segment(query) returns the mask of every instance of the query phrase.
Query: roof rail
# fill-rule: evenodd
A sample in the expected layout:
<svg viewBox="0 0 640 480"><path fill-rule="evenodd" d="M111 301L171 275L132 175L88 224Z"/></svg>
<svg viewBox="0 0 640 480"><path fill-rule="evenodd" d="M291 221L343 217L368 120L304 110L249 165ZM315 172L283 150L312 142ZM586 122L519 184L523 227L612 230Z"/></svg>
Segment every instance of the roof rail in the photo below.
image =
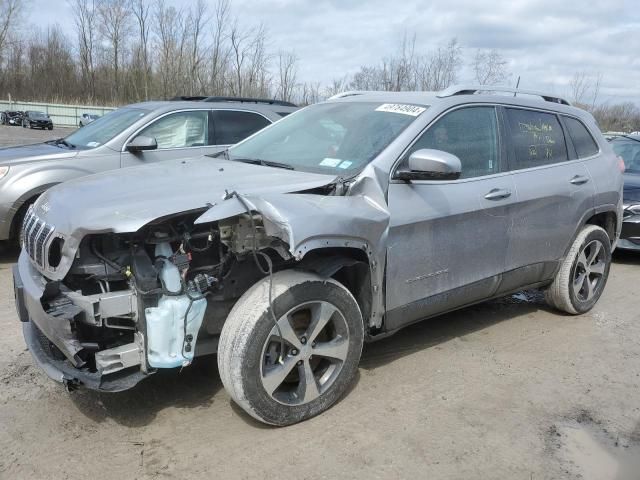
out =
<svg viewBox="0 0 640 480"><path fill-rule="evenodd" d="M208 98L207 96L175 96L171 98L170 97L169 101L200 101L204 100Z"/></svg>
<svg viewBox="0 0 640 480"><path fill-rule="evenodd" d="M273 99L267 99L244 97L213 96L208 97L203 97L202 101L209 102L231 102L246 103L265 104L281 106L292 107L297 107L297 105L293 103L285 101Z"/></svg>
<svg viewBox="0 0 640 480"><path fill-rule="evenodd" d="M329 100L338 99L347 97L374 93L383 93L385 92L375 91L363 91L355 90L353 91L349 91L341 92L332 96L327 99Z"/></svg>
<svg viewBox="0 0 640 480"><path fill-rule="evenodd" d="M437 97L441 98L459 95L471 95L486 92L492 92L513 93L514 95L521 94L532 95L541 97L544 101L566 105L570 105L570 103L565 99L558 96L536 91L519 89L515 88L496 86L484 86L480 85L474 86L458 85L454 85L436 94Z"/></svg>

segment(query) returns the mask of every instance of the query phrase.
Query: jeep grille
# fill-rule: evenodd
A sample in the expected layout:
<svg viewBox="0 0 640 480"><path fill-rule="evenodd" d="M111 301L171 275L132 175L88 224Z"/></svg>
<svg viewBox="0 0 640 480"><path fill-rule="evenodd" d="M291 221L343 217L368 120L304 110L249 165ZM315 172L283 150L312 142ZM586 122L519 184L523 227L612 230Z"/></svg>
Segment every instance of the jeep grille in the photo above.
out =
<svg viewBox="0 0 640 480"><path fill-rule="evenodd" d="M42 268L46 268L47 259L46 250L48 242L54 231L54 226L49 225L35 215L32 207L30 207L25 216L23 223L21 235L21 242L22 246L34 262Z"/></svg>

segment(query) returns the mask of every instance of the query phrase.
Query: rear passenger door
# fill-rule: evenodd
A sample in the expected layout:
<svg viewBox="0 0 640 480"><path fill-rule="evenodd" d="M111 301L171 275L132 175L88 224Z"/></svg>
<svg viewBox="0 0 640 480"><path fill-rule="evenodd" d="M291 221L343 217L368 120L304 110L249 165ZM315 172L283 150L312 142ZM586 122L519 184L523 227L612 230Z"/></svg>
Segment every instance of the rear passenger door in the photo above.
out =
<svg viewBox="0 0 640 480"><path fill-rule="evenodd" d="M510 142L509 168L513 171L517 196L514 208L514 223L506 259L508 272L504 277L501 291L508 291L520 286L552 278L557 263L565 254L576 232L577 227L586 211L593 207L594 184L583 159L577 159L572 144L567 142L566 133L556 113L529 109L506 107L504 116Z"/></svg>
<svg viewBox="0 0 640 480"><path fill-rule="evenodd" d="M212 110L210 114L210 141L203 151L207 154L211 154L225 149L241 141L260 130L271 124L271 121L265 117L255 112L236 110Z"/></svg>

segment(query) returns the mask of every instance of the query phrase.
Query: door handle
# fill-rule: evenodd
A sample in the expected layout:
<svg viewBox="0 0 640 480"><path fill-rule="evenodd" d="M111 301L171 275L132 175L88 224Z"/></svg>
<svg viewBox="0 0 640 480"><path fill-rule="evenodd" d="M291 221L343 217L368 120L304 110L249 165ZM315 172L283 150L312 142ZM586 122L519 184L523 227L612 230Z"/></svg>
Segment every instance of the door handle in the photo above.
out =
<svg viewBox="0 0 640 480"><path fill-rule="evenodd" d="M589 181L589 177L581 175L575 175L570 181L571 184L576 185L581 185L585 184Z"/></svg>
<svg viewBox="0 0 640 480"><path fill-rule="evenodd" d="M487 193L484 197L485 199L490 200L498 200L505 199L511 196L511 191L510 191L506 189L500 189L496 188Z"/></svg>

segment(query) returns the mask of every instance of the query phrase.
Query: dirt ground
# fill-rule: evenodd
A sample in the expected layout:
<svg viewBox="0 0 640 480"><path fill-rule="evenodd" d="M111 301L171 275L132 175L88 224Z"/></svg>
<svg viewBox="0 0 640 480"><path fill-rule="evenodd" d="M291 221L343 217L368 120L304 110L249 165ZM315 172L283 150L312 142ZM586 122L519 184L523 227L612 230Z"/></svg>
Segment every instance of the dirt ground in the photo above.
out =
<svg viewBox="0 0 640 480"><path fill-rule="evenodd" d="M392 479L418 478L443 479L640 479L640 315L637 302L640 273L640 255L617 254L606 291L592 313L572 318L549 310L536 292L528 292L477 306L409 327L395 336L365 347L357 383L345 398L323 415L298 425L277 429L258 424L232 404L221 384L214 358L204 358L184 370L158 373L128 392L109 394L81 391L68 394L34 366L24 343L12 300L11 265L17 260L15 250L0 254L0 479L74 479L78 478L115 479L181 478Z"/></svg>

